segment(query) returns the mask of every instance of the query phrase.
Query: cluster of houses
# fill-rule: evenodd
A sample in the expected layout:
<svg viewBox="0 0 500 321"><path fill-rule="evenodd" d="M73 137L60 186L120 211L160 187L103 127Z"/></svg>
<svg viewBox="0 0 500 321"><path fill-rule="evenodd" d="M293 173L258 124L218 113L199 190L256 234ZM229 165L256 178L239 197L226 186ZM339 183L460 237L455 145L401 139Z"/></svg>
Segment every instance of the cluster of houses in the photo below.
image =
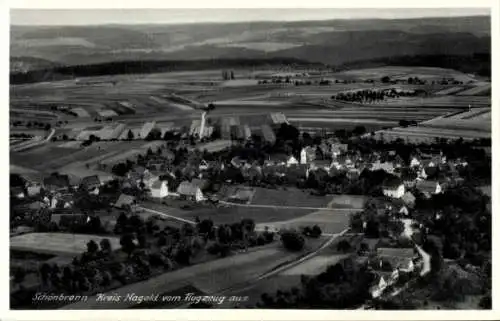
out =
<svg viewBox="0 0 500 321"><path fill-rule="evenodd" d="M413 248L377 248L375 258L373 258L369 264L376 277L372 285L369 290L373 298L379 297L391 286L396 284L399 278L402 273L411 273L417 270L422 262L417 251Z"/></svg>

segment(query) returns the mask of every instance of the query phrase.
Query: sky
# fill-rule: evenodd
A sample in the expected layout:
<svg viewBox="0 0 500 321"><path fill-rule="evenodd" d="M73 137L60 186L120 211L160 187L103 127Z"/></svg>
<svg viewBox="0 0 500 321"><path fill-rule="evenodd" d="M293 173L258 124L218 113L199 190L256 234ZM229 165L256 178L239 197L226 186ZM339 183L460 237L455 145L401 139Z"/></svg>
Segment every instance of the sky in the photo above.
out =
<svg viewBox="0 0 500 321"><path fill-rule="evenodd" d="M191 23L267 21L290 21L313 20L379 18L383 19L406 18L462 16L490 15L489 8L440 8L425 9L421 8L405 9L382 8L374 9L342 9L338 8L316 9L284 9L279 9L11 9L10 16L11 24L16 25L90 25L113 24L174 24Z"/></svg>

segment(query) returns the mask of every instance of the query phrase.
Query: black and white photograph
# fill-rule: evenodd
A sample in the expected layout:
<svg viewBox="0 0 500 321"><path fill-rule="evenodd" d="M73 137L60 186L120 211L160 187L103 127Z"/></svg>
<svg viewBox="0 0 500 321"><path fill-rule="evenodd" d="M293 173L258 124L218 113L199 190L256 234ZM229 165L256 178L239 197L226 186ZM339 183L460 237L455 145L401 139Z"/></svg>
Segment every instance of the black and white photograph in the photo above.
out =
<svg viewBox="0 0 500 321"><path fill-rule="evenodd" d="M9 235L8 256L10 310L238 309L285 310L492 310L492 14L491 7L369 8L171 8L45 9L11 8L9 28Z"/></svg>

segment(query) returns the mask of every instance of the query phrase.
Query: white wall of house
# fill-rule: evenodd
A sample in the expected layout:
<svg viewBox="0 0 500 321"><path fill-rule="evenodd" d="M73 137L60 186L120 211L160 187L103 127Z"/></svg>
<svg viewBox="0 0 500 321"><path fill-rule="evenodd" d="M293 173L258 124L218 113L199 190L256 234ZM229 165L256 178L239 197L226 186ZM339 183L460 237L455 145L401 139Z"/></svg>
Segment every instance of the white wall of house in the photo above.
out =
<svg viewBox="0 0 500 321"><path fill-rule="evenodd" d="M296 165L298 164L298 162L296 158L292 156L289 158L288 158L287 162L287 166Z"/></svg>
<svg viewBox="0 0 500 321"><path fill-rule="evenodd" d="M417 158L413 157L410 162L410 167L416 167L420 166L420 162Z"/></svg>
<svg viewBox="0 0 500 321"><path fill-rule="evenodd" d="M195 200L198 202L203 200L204 198L200 188L197 188L195 196Z"/></svg>
<svg viewBox="0 0 500 321"><path fill-rule="evenodd" d="M440 184L436 184L435 194L438 194L442 192L442 188Z"/></svg>
<svg viewBox="0 0 500 321"><path fill-rule="evenodd" d="M307 153L305 148L304 147L301 151L300 156L300 163L302 164L306 164L307 162Z"/></svg>
<svg viewBox="0 0 500 321"><path fill-rule="evenodd" d="M383 190L383 194L388 197L395 198L401 198L405 193L405 188L403 184L401 184L396 188L392 189L385 189Z"/></svg>
<svg viewBox="0 0 500 321"><path fill-rule="evenodd" d="M152 197L157 198L163 198L167 196L168 196L168 187L166 182L164 180L161 184L160 188L153 188L151 189L151 193Z"/></svg>

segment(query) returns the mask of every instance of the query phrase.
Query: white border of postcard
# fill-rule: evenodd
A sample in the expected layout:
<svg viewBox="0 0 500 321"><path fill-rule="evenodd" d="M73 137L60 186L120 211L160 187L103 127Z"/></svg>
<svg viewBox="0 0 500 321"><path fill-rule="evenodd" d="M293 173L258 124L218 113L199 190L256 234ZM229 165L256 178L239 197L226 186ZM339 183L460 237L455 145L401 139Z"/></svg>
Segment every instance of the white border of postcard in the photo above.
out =
<svg viewBox="0 0 500 321"><path fill-rule="evenodd" d="M385 0L372 1L368 0L331 1L323 0L289 0L285 1L253 0L234 1L214 0L210 1L194 0L175 1L147 0L124 0L120 1L104 0L69 1L55 0L21 0L9 1L0 1L1 9L0 19L2 26L0 35L3 46L1 64L2 71L0 79L2 106L1 113L4 123L7 123L9 102L8 93L9 19L9 8L53 8L77 9L82 8L232 8L479 8L491 8L492 28L492 72L493 78L492 105L493 173L493 181L500 180L500 163L496 155L500 121L500 115L496 111L500 99L497 81L499 74L499 61L493 57L499 57L500 8L498 0L446 0L442 1L420 0L401 0L397 1ZM91 311L87 310L69 311L65 310L49 311L10 311L8 295L8 264L1 264L2 276L0 280L5 295L2 294L0 318L4 320L182 320L360 320L491 320L500 319L500 310L499 280L493 277L493 310L489 311L472 310L446 311L441 310L423 311L343 311L335 310L245 310L241 309L225 310L137 310ZM9 242L8 233L2 233L1 249L4 260L8 260L8 250ZM493 254L499 247L497 219L493 216ZM9 157L6 151L3 158L1 158L4 182L8 181ZM3 227L8 226L8 200L4 203ZM498 188L493 183L493 209L497 207ZM2 196L7 200L8 184L0 185ZM2 137L8 137L8 126L2 126L0 130L4 131ZM2 150L8 151L8 139L2 141ZM493 259L494 267L499 264Z"/></svg>

